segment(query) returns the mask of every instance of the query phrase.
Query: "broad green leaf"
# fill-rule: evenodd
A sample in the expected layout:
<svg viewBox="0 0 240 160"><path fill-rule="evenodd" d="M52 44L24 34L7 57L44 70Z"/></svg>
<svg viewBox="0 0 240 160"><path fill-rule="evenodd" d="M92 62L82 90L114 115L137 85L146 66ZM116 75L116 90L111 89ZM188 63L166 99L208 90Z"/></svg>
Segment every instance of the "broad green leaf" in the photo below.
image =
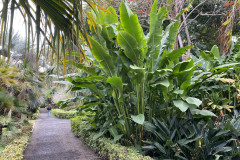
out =
<svg viewBox="0 0 240 160"><path fill-rule="evenodd" d="M192 48L192 46L188 46L183 48L173 50L172 52L169 52L165 50L163 53L159 63L159 66L160 68L164 67L173 62L176 62L177 63L179 58L185 53L187 52L187 50Z"/></svg>
<svg viewBox="0 0 240 160"><path fill-rule="evenodd" d="M72 83L74 84L74 88L73 86L72 90L76 90L78 88L88 88L89 89L96 94L101 98L104 99L105 98L103 93L97 88L96 84L92 83Z"/></svg>
<svg viewBox="0 0 240 160"><path fill-rule="evenodd" d="M107 26L102 26L102 30L101 34L104 39L105 39L107 47L110 48L111 48L112 42L111 44L111 40L109 36L108 31L106 27ZM110 46L109 47L109 45L110 45Z"/></svg>
<svg viewBox="0 0 240 160"><path fill-rule="evenodd" d="M74 79L75 82L88 82L97 81L101 81L105 80L105 77L101 76L94 76L82 77L76 76Z"/></svg>
<svg viewBox="0 0 240 160"><path fill-rule="evenodd" d="M220 58L220 54L219 49L216 45L214 45L211 50L211 53L213 53L214 57L218 59Z"/></svg>
<svg viewBox="0 0 240 160"><path fill-rule="evenodd" d="M174 100L173 102L175 106L181 110L183 112L185 112L189 107L189 105L185 102L181 100Z"/></svg>
<svg viewBox="0 0 240 160"><path fill-rule="evenodd" d="M107 10L111 12L111 13L106 12L105 15L104 19L105 17L104 21L105 19L105 24L109 24L118 23L118 19L115 9L113 7L109 7Z"/></svg>
<svg viewBox="0 0 240 160"><path fill-rule="evenodd" d="M213 112L206 110L192 109L191 111L193 115L199 115L208 116L212 116L216 117L216 116Z"/></svg>
<svg viewBox="0 0 240 160"><path fill-rule="evenodd" d="M93 141L94 141L105 134L106 131L102 131L97 134L93 136Z"/></svg>
<svg viewBox="0 0 240 160"><path fill-rule="evenodd" d="M155 131L156 129L156 127L151 123L147 121L145 121L144 124L143 124L146 129L147 130L151 132Z"/></svg>
<svg viewBox="0 0 240 160"><path fill-rule="evenodd" d="M148 53L149 57L148 64L150 68L150 70L152 70L157 61L157 59L160 49L158 46L160 45L161 41L163 27L162 26L163 20L166 18L167 14L167 10L164 6L159 9L158 14L157 11L157 6L158 0L155 0L152 6L150 16L150 31L148 40L147 45L148 43Z"/></svg>
<svg viewBox="0 0 240 160"><path fill-rule="evenodd" d="M209 58L207 54L203 51L202 52L201 50L200 55L205 61L209 61Z"/></svg>
<svg viewBox="0 0 240 160"><path fill-rule="evenodd" d="M138 20L137 14L133 14L133 13L130 8L126 5L124 1L122 1L120 7L120 16L121 24L125 31L132 35L136 40L139 48L142 48L144 44L144 34L141 26Z"/></svg>
<svg viewBox="0 0 240 160"><path fill-rule="evenodd" d="M197 106L200 106L202 103L202 101L197 98L191 97L186 97L185 99L189 104L193 104Z"/></svg>
<svg viewBox="0 0 240 160"><path fill-rule="evenodd" d="M157 67L162 64L159 64L159 62L160 62L163 51L167 49L170 53L172 51L174 46L178 31L179 26L179 22L171 22L173 23L169 24L165 30L161 40L160 51L158 55L157 61L155 65L155 70L159 68Z"/></svg>
<svg viewBox="0 0 240 160"><path fill-rule="evenodd" d="M219 69L232 67L239 64L240 63L231 63L227 64L221 65L210 70L212 70L213 71Z"/></svg>
<svg viewBox="0 0 240 160"><path fill-rule="evenodd" d="M120 124L124 126L125 122L126 121L122 119L118 121Z"/></svg>
<svg viewBox="0 0 240 160"><path fill-rule="evenodd" d="M124 135L122 134L120 135L118 135L114 136L114 142L116 142L121 139L121 137Z"/></svg>
<svg viewBox="0 0 240 160"><path fill-rule="evenodd" d="M108 129L111 135L114 137L118 135L117 129L113 126Z"/></svg>
<svg viewBox="0 0 240 160"><path fill-rule="evenodd" d="M173 22L170 24L169 33L168 39L167 43L166 43L169 50L172 51L174 47L176 39L178 33L178 29L180 24L179 22Z"/></svg>
<svg viewBox="0 0 240 160"><path fill-rule="evenodd" d="M72 64L83 71L87 72L89 74L93 75L97 75L96 71L94 70L97 68L93 67L87 67L86 65L78 63L74 61L72 61Z"/></svg>
<svg viewBox="0 0 240 160"><path fill-rule="evenodd" d="M173 71L173 75L177 77L179 85L180 84L181 84L180 89L185 91L186 92L187 92L187 88L189 87L191 83L191 79L193 72L194 71L196 66L195 67L194 63L192 59L187 60L189 61L184 61L179 63L174 67Z"/></svg>
<svg viewBox="0 0 240 160"><path fill-rule="evenodd" d="M162 23L165 18L166 18L167 14L167 10L164 6L159 9L158 14L157 11L157 6L158 0L155 0L152 6L150 16L150 35L148 41L148 46L155 48L159 43L160 45L162 33Z"/></svg>
<svg viewBox="0 0 240 160"><path fill-rule="evenodd" d="M106 73L107 74L110 76L115 76L116 74L116 70L111 57L107 52L97 41L90 37L89 36L92 48L92 53L94 57L99 63L101 67Z"/></svg>
<svg viewBox="0 0 240 160"><path fill-rule="evenodd" d="M183 94L184 92L184 90L174 90L174 92L172 93L179 94Z"/></svg>
<svg viewBox="0 0 240 160"><path fill-rule="evenodd" d="M111 77L113 78L109 78L107 79L107 83L109 83L112 87L113 89L117 89L119 93L119 97L117 98L121 98L123 94L123 86L122 79L119 77Z"/></svg>
<svg viewBox="0 0 240 160"><path fill-rule="evenodd" d="M124 53L132 62L134 64L138 66L141 66L143 62L143 55L142 51L138 48L138 43L134 37L132 35L125 31L120 31L117 37L117 40L120 46L124 49Z"/></svg>
<svg viewBox="0 0 240 160"><path fill-rule="evenodd" d="M132 119L135 123L143 125L143 124L145 120L145 116L142 114L140 114L136 116L134 115L131 116Z"/></svg>
<svg viewBox="0 0 240 160"><path fill-rule="evenodd" d="M163 80L152 85L150 86L154 87L158 85L161 85L165 87L169 87L170 85L170 81L169 83L168 79L164 79L166 80Z"/></svg>
<svg viewBox="0 0 240 160"><path fill-rule="evenodd" d="M119 77L112 77L107 79L107 83L109 83L114 89L118 89L119 91L123 92L123 88L122 79Z"/></svg>
<svg viewBox="0 0 240 160"><path fill-rule="evenodd" d="M179 59L179 57L181 57L185 52L186 54L187 50L192 48L194 46L189 46L185 47L173 50L169 55L168 58L170 61L176 61L174 60Z"/></svg>

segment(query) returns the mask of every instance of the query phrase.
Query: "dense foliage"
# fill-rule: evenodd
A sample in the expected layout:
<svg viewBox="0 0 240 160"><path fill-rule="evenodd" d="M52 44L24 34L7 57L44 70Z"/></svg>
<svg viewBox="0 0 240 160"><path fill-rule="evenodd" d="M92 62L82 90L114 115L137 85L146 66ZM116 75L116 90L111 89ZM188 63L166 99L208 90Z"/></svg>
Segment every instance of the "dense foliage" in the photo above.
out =
<svg viewBox="0 0 240 160"><path fill-rule="evenodd" d="M20 132L14 139L11 143L7 145L3 151L1 151L0 158L0 160L19 160L23 159L23 153L27 146L29 141L33 125L34 124L30 123L22 128Z"/></svg>
<svg viewBox="0 0 240 160"><path fill-rule="evenodd" d="M45 100L52 104L52 96L56 89L52 80L56 77L58 85L67 85L74 96L66 100L60 100L57 104L63 108L71 104L81 104L72 111L52 110L53 114L60 118L70 118L79 114L80 118L72 119L72 127L75 134L87 139L89 144L96 148L96 144L102 148L103 154L111 159L121 159L126 148L121 148L120 154L113 152L120 149L112 143L118 143L136 148L128 152L133 153L128 159L141 159L143 155L138 155L135 150L157 159L239 159L239 131L240 125L239 115L240 91L239 74L240 38L235 38L240 35L236 30L240 21L235 19L239 16L240 0L231 1L183 0L141 1L131 0L127 2L119 1L107 9L91 1L87 1L92 11L83 14L82 1L75 0L51 1L32 0L32 2L21 0L4 0L1 12L1 24L0 41L2 49L1 54L7 57L7 63L4 58L0 62L0 132L1 138L7 137L8 141L0 144L2 150L12 136L19 132L23 122L19 122L23 114L36 119L39 111L38 107L41 103L41 92L44 76L38 70L40 65L51 74L60 74L59 68L63 69L63 76L53 75L47 77ZM19 9L24 18L26 26L26 32L25 51L21 53L23 60L23 65L16 66L11 64L12 26L15 9ZM36 67L26 64L31 52L31 57L35 54ZM36 48L34 45L32 21L36 23ZM42 33L44 37L44 42L40 42ZM112 139L105 142L105 137ZM78 73L70 73L76 69ZM208 19L202 17L210 15ZM8 10L12 11L9 17ZM31 50L36 49L36 54ZM60 81L64 78L68 81ZM95 133L89 135L89 131ZM38 63L41 58L42 64Z"/></svg>
<svg viewBox="0 0 240 160"><path fill-rule="evenodd" d="M123 1L120 6L120 21L118 20L116 12L111 6L105 12L94 7L88 16L91 33L89 49L92 52L87 54L89 62L72 63L82 71L75 76L70 76L66 78L72 85L71 91L80 91L84 94L58 103L64 107L69 103L84 99L84 104L77 108L79 114L90 113L89 117L87 130L99 131L93 138L93 141L104 135L110 137L125 145L135 146L138 150L157 158L189 159L193 157L197 159L206 159L239 157L239 145L238 136L233 131L239 129L238 116L233 111L237 113L239 84L237 80L239 72L239 40L233 47L228 57L221 54L219 49L215 44L210 51L201 51L199 55L192 56L185 60L181 60L181 56L192 46L174 49L175 42L178 32L179 22L172 22L166 26L162 26L169 11L167 7L163 6L158 9L156 0L151 8L149 33L145 35L137 17Z"/></svg>
<svg viewBox="0 0 240 160"><path fill-rule="evenodd" d="M0 140L1 138L0 145L0 153L4 149L7 144L11 143L14 138L21 132L21 129L27 121L21 121L26 118L33 119L37 119L39 112L39 107L44 101L42 94L42 84L44 75L39 74L39 78L35 77L34 71L28 66L22 66L19 68L9 63L7 63L3 60L0 60Z"/></svg>
<svg viewBox="0 0 240 160"><path fill-rule="evenodd" d="M94 141L92 139L97 133L87 131L86 129L85 131L86 125L82 124L83 121L87 119L86 117L82 116L80 117L76 117L72 119L71 120L71 128L74 134L82 139L95 151L102 157L107 158L111 160L120 160L118 159L125 160L151 160L151 158L147 156L143 156L136 151L136 149L128 147L120 146L122 145L113 143L111 139L103 138L99 138L98 140Z"/></svg>

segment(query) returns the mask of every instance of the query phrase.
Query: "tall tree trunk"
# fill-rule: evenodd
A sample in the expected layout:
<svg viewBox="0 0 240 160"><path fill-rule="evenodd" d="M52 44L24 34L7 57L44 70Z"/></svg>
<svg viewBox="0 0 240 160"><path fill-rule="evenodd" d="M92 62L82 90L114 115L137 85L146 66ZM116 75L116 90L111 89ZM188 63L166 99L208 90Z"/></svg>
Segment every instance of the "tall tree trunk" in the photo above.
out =
<svg viewBox="0 0 240 160"><path fill-rule="evenodd" d="M191 46L191 41L188 28L185 15L183 12L182 18L183 16L183 21L186 35L188 46ZM190 49L188 49L187 53L182 56L182 60L185 60L190 57Z"/></svg>

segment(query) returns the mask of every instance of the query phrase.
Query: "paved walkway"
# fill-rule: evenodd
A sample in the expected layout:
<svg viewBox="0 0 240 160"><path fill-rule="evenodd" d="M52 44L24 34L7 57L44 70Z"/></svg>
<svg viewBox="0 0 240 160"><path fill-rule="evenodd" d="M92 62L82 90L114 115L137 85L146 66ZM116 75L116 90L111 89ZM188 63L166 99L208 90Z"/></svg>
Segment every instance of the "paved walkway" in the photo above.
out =
<svg viewBox="0 0 240 160"><path fill-rule="evenodd" d="M40 113L39 119L35 121L34 129L32 136L31 141L24 153L24 157L23 160L100 160L95 153L71 132L70 127L70 120L66 120L58 119L51 115L49 117L47 113Z"/></svg>

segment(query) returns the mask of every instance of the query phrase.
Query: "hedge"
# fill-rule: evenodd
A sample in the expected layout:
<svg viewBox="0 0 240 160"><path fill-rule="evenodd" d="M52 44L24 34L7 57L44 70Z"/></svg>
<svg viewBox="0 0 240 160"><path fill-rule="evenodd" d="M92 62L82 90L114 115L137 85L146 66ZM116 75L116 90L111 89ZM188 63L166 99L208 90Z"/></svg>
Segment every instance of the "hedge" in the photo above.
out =
<svg viewBox="0 0 240 160"><path fill-rule="evenodd" d="M32 129L33 123L29 123L31 124L27 126L23 126L22 131L22 133L11 142L11 143L7 145L0 155L0 160L21 160L23 157L23 153L27 146L30 139L30 137Z"/></svg>
<svg viewBox="0 0 240 160"><path fill-rule="evenodd" d="M74 110L67 111L60 109L52 109L51 113L53 113L51 114L58 118L63 119L67 119L74 118L76 115L76 111Z"/></svg>
<svg viewBox="0 0 240 160"><path fill-rule="evenodd" d="M96 152L101 156L109 159L110 160L151 160L151 157L147 156L144 156L139 153L133 148L126 147L119 144L115 144L112 140L104 137L98 138L97 140L93 141L93 136L97 134L97 133L86 131L84 128L88 127L86 125L81 123L85 118L86 117L78 117L80 116L71 119L71 128L74 134L84 140L87 145L88 145Z"/></svg>

